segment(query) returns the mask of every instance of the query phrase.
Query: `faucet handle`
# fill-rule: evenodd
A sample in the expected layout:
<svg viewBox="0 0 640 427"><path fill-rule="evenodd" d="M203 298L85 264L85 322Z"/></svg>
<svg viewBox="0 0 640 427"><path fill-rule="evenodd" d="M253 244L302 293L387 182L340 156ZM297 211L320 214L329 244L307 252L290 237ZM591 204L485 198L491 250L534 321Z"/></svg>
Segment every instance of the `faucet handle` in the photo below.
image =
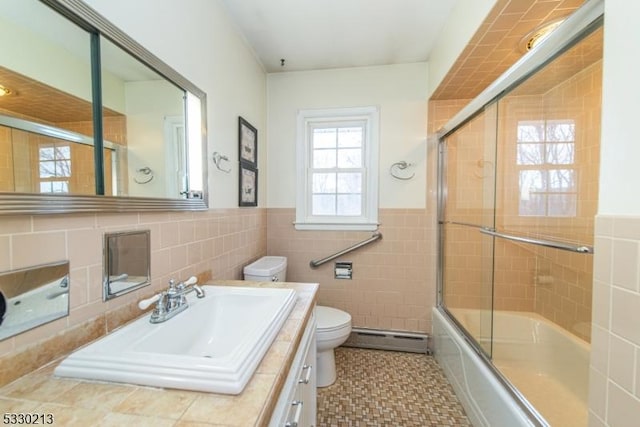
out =
<svg viewBox="0 0 640 427"><path fill-rule="evenodd" d="M141 310L145 310L158 300L163 296L163 293L159 293L149 298L141 300L138 304L138 306Z"/></svg>
<svg viewBox="0 0 640 427"><path fill-rule="evenodd" d="M197 283L198 280L196 276L192 276L184 282L184 285L187 286L193 285Z"/></svg>

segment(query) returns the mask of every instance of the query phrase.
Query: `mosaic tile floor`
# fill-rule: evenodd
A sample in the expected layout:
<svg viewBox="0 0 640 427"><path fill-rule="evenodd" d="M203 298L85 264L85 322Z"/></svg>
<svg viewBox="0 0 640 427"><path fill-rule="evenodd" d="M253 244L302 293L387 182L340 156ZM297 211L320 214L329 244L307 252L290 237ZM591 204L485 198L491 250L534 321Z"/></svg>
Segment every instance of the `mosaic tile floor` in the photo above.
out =
<svg viewBox="0 0 640 427"><path fill-rule="evenodd" d="M319 427L386 426L401 427L454 426L459 427L471 425L453 391L433 357L419 354L340 347L336 351L336 366L338 379L332 386L318 389L318 410L317 421Z"/></svg>

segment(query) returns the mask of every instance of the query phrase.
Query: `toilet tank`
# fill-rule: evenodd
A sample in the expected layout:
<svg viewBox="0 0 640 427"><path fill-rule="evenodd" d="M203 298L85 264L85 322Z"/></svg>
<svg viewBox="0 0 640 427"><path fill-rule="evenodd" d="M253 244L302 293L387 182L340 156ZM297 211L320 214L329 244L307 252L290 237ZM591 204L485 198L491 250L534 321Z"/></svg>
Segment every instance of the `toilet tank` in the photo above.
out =
<svg viewBox="0 0 640 427"><path fill-rule="evenodd" d="M280 256L265 256L250 264L244 267L244 280L282 282L286 281L286 276L287 258Z"/></svg>

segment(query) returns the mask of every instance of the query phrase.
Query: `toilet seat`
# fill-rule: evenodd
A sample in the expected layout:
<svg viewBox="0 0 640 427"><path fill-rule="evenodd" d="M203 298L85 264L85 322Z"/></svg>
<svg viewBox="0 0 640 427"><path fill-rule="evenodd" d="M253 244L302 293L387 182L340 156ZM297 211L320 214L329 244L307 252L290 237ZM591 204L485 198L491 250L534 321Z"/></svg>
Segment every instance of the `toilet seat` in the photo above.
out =
<svg viewBox="0 0 640 427"><path fill-rule="evenodd" d="M346 312L330 307L320 306L316 306L317 332L320 333L328 333L340 330L351 326L351 316Z"/></svg>

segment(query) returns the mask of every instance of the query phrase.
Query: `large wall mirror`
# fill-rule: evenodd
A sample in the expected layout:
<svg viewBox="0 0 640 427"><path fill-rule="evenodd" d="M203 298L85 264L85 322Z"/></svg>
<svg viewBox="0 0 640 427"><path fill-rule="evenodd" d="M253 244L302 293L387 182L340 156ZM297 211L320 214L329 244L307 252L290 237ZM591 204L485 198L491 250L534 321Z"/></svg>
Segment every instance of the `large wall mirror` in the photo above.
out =
<svg viewBox="0 0 640 427"><path fill-rule="evenodd" d="M0 68L0 214L145 210L199 210L207 208L205 93L108 22L80 0L0 0L0 46L3 52Z"/></svg>

